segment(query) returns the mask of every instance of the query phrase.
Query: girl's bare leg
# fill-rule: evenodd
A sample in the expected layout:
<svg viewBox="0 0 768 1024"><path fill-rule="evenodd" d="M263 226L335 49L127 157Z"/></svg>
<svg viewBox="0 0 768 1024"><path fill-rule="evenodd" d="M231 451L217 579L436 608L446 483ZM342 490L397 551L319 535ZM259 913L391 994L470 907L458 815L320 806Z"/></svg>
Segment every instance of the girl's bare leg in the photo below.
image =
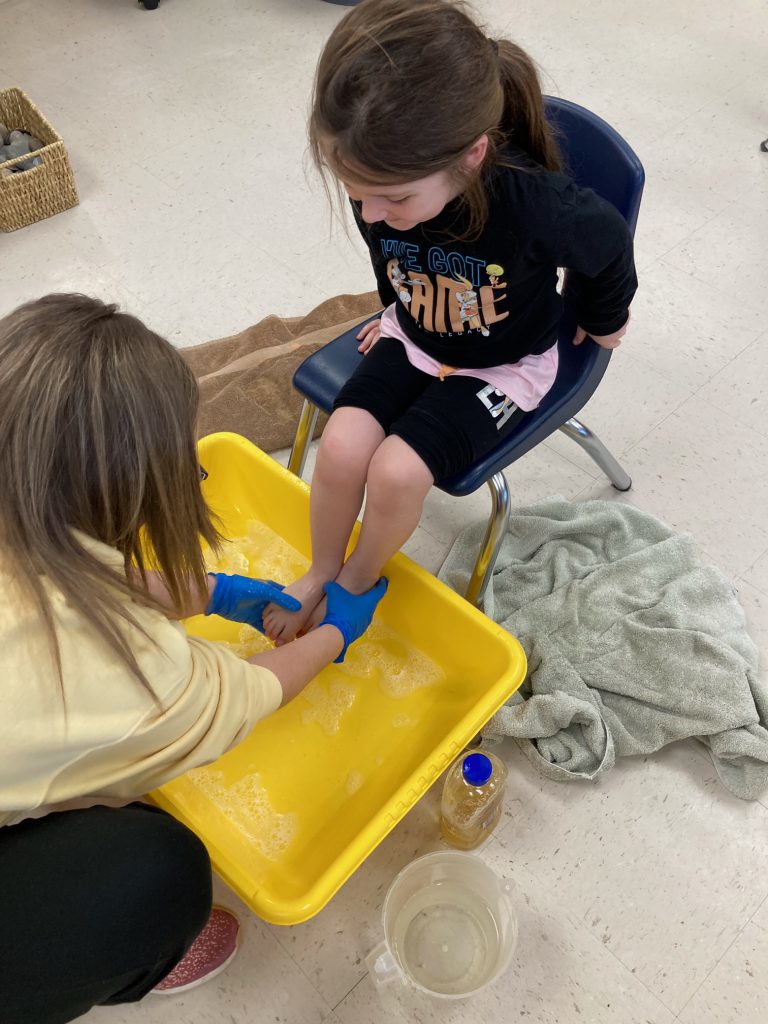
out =
<svg viewBox="0 0 768 1024"><path fill-rule="evenodd" d="M364 593L376 583L387 560L400 549L417 527L421 516L424 500L434 482L434 478L424 462L408 444L397 436L388 436L377 448L368 468L366 506L361 531L355 548L337 576L337 582L353 593ZM322 618L324 602L316 610L307 624L307 629L317 624Z"/></svg>
<svg viewBox="0 0 768 1024"><path fill-rule="evenodd" d="M312 565L305 575L286 587L286 591L302 602L302 611L292 614L274 605L267 606L264 616L266 634L278 644L292 640L302 629L323 597L322 584L336 578L342 566L351 531L361 508L369 466L374 454L385 439L385 432L374 417L364 410L344 406L332 414L322 436L311 488L310 509L312 552Z"/></svg>

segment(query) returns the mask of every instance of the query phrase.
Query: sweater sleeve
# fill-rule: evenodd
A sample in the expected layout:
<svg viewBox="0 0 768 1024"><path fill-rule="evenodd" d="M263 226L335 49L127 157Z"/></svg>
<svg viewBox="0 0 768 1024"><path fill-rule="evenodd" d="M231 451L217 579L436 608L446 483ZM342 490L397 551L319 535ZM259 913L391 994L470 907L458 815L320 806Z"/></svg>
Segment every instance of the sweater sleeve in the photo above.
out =
<svg viewBox="0 0 768 1024"><path fill-rule="evenodd" d="M150 608L132 607L142 631L126 625L126 635L150 689L140 683L113 650L96 636L88 623L62 600L57 600L56 613L63 683L49 654L47 634L30 613L17 643L6 644L0 666L11 689L11 704L0 699L0 737L7 760L0 775L0 820L59 808L87 798L92 802L133 799L194 768L210 763L243 740L259 721L278 709L284 691L273 672L238 658L226 645L187 636L182 626Z"/></svg>
<svg viewBox="0 0 768 1024"><path fill-rule="evenodd" d="M160 714L153 710L137 719L115 743L110 752L104 749L82 758L76 772L78 785L86 792L104 792L116 796L128 796L155 788L193 768L212 762L242 741L260 720L277 710L284 694L277 677L269 670L242 660L222 644L179 635L189 654L186 660L181 643L175 661L177 668L176 686L164 695L164 706Z"/></svg>
<svg viewBox="0 0 768 1024"><path fill-rule="evenodd" d="M560 209L554 233L542 246L555 264L566 270L563 300L579 325L591 334L608 335L620 329L628 320L630 304L637 288L632 237L625 220L612 204L589 189L580 189L570 181L562 191Z"/></svg>

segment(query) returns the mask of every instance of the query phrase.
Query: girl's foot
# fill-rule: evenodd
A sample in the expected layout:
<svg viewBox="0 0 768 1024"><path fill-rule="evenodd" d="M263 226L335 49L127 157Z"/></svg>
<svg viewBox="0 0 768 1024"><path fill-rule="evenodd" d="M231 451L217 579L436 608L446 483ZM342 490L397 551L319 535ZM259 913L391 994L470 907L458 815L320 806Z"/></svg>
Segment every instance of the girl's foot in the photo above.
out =
<svg viewBox="0 0 768 1024"><path fill-rule="evenodd" d="M299 612L290 612L274 604L269 604L265 610L263 617L265 633L276 645L280 646L293 640L305 628L310 617L323 597L323 584L327 581L325 576L310 568L306 574L285 588L285 593L301 601L302 607Z"/></svg>
<svg viewBox="0 0 768 1024"><path fill-rule="evenodd" d="M336 578L336 582L345 589L354 595L360 595L368 591L375 586L381 576L380 572L373 574L360 570L354 565L354 554L344 565Z"/></svg>
<svg viewBox="0 0 768 1024"><path fill-rule="evenodd" d="M306 622L302 630L303 635L318 627L324 618L326 613L327 604L327 600L324 595L318 603Z"/></svg>
<svg viewBox="0 0 768 1024"><path fill-rule="evenodd" d="M378 582L379 576L372 577L367 574L361 574L349 562L344 565L336 578L336 582L352 594L359 595L367 592ZM309 616L301 632L306 633L317 627L322 621L326 613L326 598L324 595Z"/></svg>
<svg viewBox="0 0 768 1024"><path fill-rule="evenodd" d="M365 574L361 574L355 570L354 565L345 563L335 581L351 593L357 595L365 593L378 583L378 575L371 582L371 577ZM301 632L306 634L319 625L325 616L327 602L324 595L308 618Z"/></svg>

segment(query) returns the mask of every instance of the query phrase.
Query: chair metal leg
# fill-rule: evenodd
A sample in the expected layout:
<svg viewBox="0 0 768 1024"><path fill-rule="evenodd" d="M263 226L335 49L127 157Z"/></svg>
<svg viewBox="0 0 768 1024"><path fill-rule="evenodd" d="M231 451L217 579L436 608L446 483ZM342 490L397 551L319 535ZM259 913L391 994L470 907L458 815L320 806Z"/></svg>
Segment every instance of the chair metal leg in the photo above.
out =
<svg viewBox="0 0 768 1024"><path fill-rule="evenodd" d="M479 607L482 603L505 535L507 531L511 510L509 489L503 473L498 472L488 482L492 498L492 508L485 534L467 589L465 596L469 602Z"/></svg>
<svg viewBox="0 0 768 1024"><path fill-rule="evenodd" d="M293 444L290 455L287 468L298 477L302 477L305 467L310 444L313 438L319 412L319 407L305 399L297 426Z"/></svg>
<svg viewBox="0 0 768 1024"><path fill-rule="evenodd" d="M632 480L620 464L595 434L587 427L574 417L558 428L582 447L599 467L608 477L615 488L620 491L628 491L632 485Z"/></svg>

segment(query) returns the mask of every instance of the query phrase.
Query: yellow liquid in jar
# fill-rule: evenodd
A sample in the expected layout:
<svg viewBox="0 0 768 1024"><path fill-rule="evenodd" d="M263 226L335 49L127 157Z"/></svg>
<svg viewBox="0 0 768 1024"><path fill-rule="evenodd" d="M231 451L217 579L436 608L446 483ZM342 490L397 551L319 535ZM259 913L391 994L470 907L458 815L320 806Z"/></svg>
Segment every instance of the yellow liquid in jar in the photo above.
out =
<svg viewBox="0 0 768 1024"><path fill-rule="evenodd" d="M444 816L441 820L441 833L444 839L453 847L460 850L471 850L480 845L492 832L500 820L502 809L501 801L497 801L495 808L491 810L487 816L477 823L469 827L461 824L461 808L454 808L452 820L447 820ZM470 809L475 814L478 808L474 804Z"/></svg>

